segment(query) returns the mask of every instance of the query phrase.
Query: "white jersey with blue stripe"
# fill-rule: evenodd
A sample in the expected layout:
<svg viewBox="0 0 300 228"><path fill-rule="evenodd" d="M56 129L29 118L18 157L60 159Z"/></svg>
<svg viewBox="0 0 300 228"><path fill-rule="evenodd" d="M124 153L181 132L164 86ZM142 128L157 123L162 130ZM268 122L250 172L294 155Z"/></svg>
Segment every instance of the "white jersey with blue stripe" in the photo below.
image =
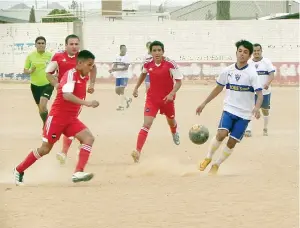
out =
<svg viewBox="0 0 300 228"><path fill-rule="evenodd" d="M270 73L275 72L275 69L271 61L268 59L264 57L261 60L257 61L255 61L252 59L248 61L249 64L254 66L255 67L259 77L259 79L263 87L267 82L268 82ZM263 89L263 95L266 95L271 93L271 86L269 86L268 90Z"/></svg>
<svg viewBox="0 0 300 228"><path fill-rule="evenodd" d="M263 90L262 89L255 67L252 65L247 65L240 69L239 70L236 64L232 64L224 69L221 73L217 79L217 84L221 85L226 87L226 96L224 100L224 111L226 111L241 118L250 120L252 115L252 111L255 104L255 91Z"/></svg>

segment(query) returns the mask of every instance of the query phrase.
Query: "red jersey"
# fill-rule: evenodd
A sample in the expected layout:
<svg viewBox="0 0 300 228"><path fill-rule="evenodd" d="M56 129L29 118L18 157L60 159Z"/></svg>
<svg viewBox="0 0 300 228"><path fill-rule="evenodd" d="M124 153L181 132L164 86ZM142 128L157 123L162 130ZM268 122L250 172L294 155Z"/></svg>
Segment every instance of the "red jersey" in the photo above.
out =
<svg viewBox="0 0 300 228"><path fill-rule="evenodd" d="M58 67L58 82L62 81L61 80L61 79L65 73L67 71L71 69L76 67L76 65L78 53L77 54L73 56L69 56L67 52L65 51L61 52L58 52L53 56L51 61L54 62L56 62Z"/></svg>
<svg viewBox="0 0 300 228"><path fill-rule="evenodd" d="M80 111L81 107L81 105L68 101L63 98L63 93L72 93L77 97L84 100L86 97L86 91L87 81L89 80L89 76L81 76L79 72L74 68L72 69L67 71L63 76L60 83L57 93L57 95L52 105L51 110L49 114L49 116L60 116L64 118L73 117L77 117Z"/></svg>
<svg viewBox="0 0 300 228"><path fill-rule="evenodd" d="M156 64L152 58L146 61L143 66L143 72L145 73L149 73L150 83L150 87L147 94L147 98L149 98L159 101L157 100L161 100L164 98L172 91L174 86L175 80L181 80L183 77L176 63L168 58L164 57L161 63L160 64Z"/></svg>

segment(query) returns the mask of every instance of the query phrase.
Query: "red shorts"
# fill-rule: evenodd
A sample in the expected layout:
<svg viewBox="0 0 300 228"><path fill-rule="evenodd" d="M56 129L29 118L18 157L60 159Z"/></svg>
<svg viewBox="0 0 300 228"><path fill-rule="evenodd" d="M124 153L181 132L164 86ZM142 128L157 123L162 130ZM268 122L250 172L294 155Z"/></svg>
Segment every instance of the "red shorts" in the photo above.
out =
<svg viewBox="0 0 300 228"><path fill-rule="evenodd" d="M144 112L144 116L147 116L156 117L156 116L159 110L161 115L162 114L166 116L166 117L170 119L174 119L175 117L175 110L174 101L172 101L165 103L165 101L164 100L158 101L152 101L151 99L147 99L145 105Z"/></svg>
<svg viewBox="0 0 300 228"><path fill-rule="evenodd" d="M43 131L43 141L52 144L53 144L60 139L61 134L63 134L67 137L73 137L78 133L87 128L79 119L75 117L69 118L63 118L55 116L48 116Z"/></svg>

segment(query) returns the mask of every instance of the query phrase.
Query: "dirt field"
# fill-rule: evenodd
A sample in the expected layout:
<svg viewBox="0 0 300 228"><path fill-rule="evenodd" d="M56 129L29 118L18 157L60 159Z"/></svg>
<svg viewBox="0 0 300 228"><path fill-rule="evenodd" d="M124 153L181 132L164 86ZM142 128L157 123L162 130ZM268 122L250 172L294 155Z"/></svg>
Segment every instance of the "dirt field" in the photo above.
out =
<svg viewBox="0 0 300 228"><path fill-rule="evenodd" d="M184 85L177 98L177 117L181 134L181 146L174 146L165 118L159 115L149 135L140 164L133 164L130 154L136 143L137 134L141 126L143 117L144 88L140 90L141 97L134 101L131 108L123 112L114 111L119 99L114 94L113 86L107 85L97 86L97 91L88 98L99 99L101 105L96 109L84 108L80 118L90 127L96 138L92 156L86 170L95 173L95 177L90 183L76 184L71 183L71 176L75 167L78 142L73 143L67 164L62 167L56 162L55 153L61 146L61 141L57 144L51 154L43 158L27 171L25 177L26 187L17 187L13 185L12 169L18 163L23 160L31 148L38 147L41 143L41 122L28 85L0 84L0 100L1 104L0 135L0 228L168 228L220 228L294 228L299 227L298 220L298 165L299 119L298 115L299 103L298 88L273 88L269 137L262 137L263 120L254 121L253 126L254 134L253 138L245 138L237 147L230 158L220 167L218 176L210 176L205 172L200 173L197 169L198 162L206 155L208 143L201 146L193 145L188 138L188 130L195 123L205 124L210 130L210 137L215 134L222 109L223 95L214 100L206 109L200 118L195 115L196 106L206 97L212 86Z"/></svg>

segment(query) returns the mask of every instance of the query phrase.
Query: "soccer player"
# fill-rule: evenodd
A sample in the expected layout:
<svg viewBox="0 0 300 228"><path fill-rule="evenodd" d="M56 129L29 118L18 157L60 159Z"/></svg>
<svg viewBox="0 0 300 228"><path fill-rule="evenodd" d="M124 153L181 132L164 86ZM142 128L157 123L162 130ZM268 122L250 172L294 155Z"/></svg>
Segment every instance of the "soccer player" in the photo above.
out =
<svg viewBox="0 0 300 228"><path fill-rule="evenodd" d="M116 85L115 90L116 94L120 96L120 103L117 109L118 111L122 111L125 107L125 102L126 104L126 108L129 108L130 104L132 101L132 99L125 96L125 88L127 87L128 79L129 76L128 69L130 65L130 61L128 56L127 53L127 49L125 45L120 45L120 54L116 57L116 61L113 63L113 67L109 71L109 73L113 73L116 78Z"/></svg>
<svg viewBox="0 0 300 228"><path fill-rule="evenodd" d="M209 102L219 95L225 86L226 88L226 94L223 111L216 136L212 139L207 156L200 165L200 171L204 171L209 164L211 163L213 155L220 146L223 140L230 134L227 144L224 148L219 158L212 166L210 170L210 174L216 174L220 166L231 154L237 143L241 141L248 124L250 122L252 114L258 119L260 116L260 109L263 99L261 84L260 84L258 76L254 67L246 63L250 58L253 52L253 45L249 41L241 40L236 43L237 52L236 52L237 62L227 67L222 71L217 79L217 85L206 99L196 110L196 114L200 115L200 114ZM255 91L257 95L257 100L255 105Z"/></svg>
<svg viewBox="0 0 300 228"><path fill-rule="evenodd" d="M82 105L95 108L99 105L98 101L85 101L86 93L86 87L90 71L93 69L95 57L92 53L86 50L83 50L78 54L76 67L66 72L62 78L58 86L58 90L56 98L52 106L43 131L43 144L37 149L32 150L22 163L20 163L14 170L14 176L16 185L22 185L24 181L24 172L39 159L50 152L54 145L59 139L62 133L69 137L74 136L79 140L81 144L78 162L74 173L72 177L72 182L90 181L93 177L92 173L83 172L91 152L94 139L92 134L89 130L78 118L78 113Z"/></svg>
<svg viewBox="0 0 300 228"><path fill-rule="evenodd" d="M150 51L150 47L151 43L150 41L146 43L147 53L144 59L144 63L145 62L152 58L151 52ZM147 93L150 86L150 82L149 73L146 75L145 81L146 93Z"/></svg>
<svg viewBox="0 0 300 228"><path fill-rule="evenodd" d="M45 71L47 65L51 59L51 53L45 50L46 46L46 41L45 37L40 36L35 39L35 44L36 50L30 53L27 57L25 63L24 69L24 73L30 75L31 83L31 89L34 100L38 107L40 116L42 120L44 125L47 118L48 114L47 104L51 97L53 91L53 87L47 79Z"/></svg>
<svg viewBox="0 0 300 228"><path fill-rule="evenodd" d="M176 95L182 84L183 76L175 62L164 56L164 44L159 41L153 41L150 46L150 50L153 57L144 63L143 67L143 71L140 76L133 92L133 97L138 97L138 90L149 72L151 85L148 91L144 109L144 123L138 135L136 148L131 154L133 158L134 162L138 162L140 157L141 152L147 137L149 131L158 112L165 115L171 131L174 143L179 146L180 142L179 134L177 130L177 123L175 119L175 111L174 102Z"/></svg>
<svg viewBox="0 0 300 228"><path fill-rule="evenodd" d="M76 59L78 55L80 47L80 38L76 35L72 34L65 37L65 51L57 52L52 58L49 64L46 69L47 77L51 84L56 88L57 88L61 79L65 72L75 67L76 65ZM64 136L63 139L63 146L61 152L58 152L56 155L57 160L64 165L66 160L68 151L72 143L72 139ZM90 74L90 80L88 88L88 93L94 93L94 85L95 83L97 70L95 64ZM54 74L58 71L58 77Z"/></svg>
<svg viewBox="0 0 300 228"><path fill-rule="evenodd" d="M253 48L254 49L253 54L253 58L249 60L249 65L254 65L258 74L263 87L263 102L261 108L264 120L264 124L263 133L264 136L268 136L269 111L270 110L271 88L271 84L274 79L274 75L275 69L271 61L268 59L262 56L262 47L261 45L256 43ZM251 123L250 123L245 133L246 138L247 137L251 137L252 136L251 127Z"/></svg>

